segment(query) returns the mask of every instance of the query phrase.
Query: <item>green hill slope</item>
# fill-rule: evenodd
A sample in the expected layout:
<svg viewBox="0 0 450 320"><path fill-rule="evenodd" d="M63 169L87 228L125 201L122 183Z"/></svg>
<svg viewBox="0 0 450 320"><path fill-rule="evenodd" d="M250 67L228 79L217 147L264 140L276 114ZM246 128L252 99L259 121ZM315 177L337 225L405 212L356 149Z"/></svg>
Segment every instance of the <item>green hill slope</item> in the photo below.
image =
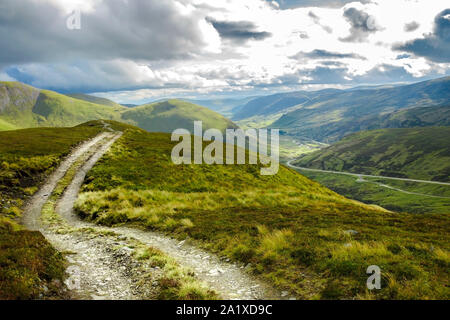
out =
<svg viewBox="0 0 450 320"><path fill-rule="evenodd" d="M450 181L450 127L430 127L426 128L384 129L357 133L348 136L332 146L302 157L296 164L305 167L335 171L344 171L357 173L410 178L414 179L442 181L446 182Z"/></svg>
<svg viewBox="0 0 450 320"><path fill-rule="evenodd" d="M192 131L194 121L199 120L203 121L204 128L216 128L220 130L228 128L238 128L235 124L221 115L209 109L190 103L177 100L172 100L136 107L131 109L117 104L109 100L81 94L77 94L69 96L46 90L40 90L18 82L0 82L0 130L19 128L44 127L68 127L76 125L92 120L106 119L119 121L135 125L152 132L171 132L178 128L185 128Z"/></svg>
<svg viewBox="0 0 450 320"><path fill-rule="evenodd" d="M0 120L0 131L10 130L14 130L17 128L14 125L10 124L5 121L1 119Z"/></svg>
<svg viewBox="0 0 450 320"><path fill-rule="evenodd" d="M416 108L404 109L390 113L368 117L360 121L359 127L362 131L386 128L407 128L420 127L443 126L450 126L450 105L445 105L443 106L417 107Z"/></svg>
<svg viewBox="0 0 450 320"><path fill-rule="evenodd" d="M280 128L291 135L303 136L325 142L332 142L338 140L349 133L366 130L368 121L375 116L381 116L385 113L390 113L400 109L416 107L422 107L448 105L450 98L450 77L438 79L405 86L367 90L353 90L331 95L322 99L313 99L300 106L295 110L286 114L270 126Z"/></svg>
<svg viewBox="0 0 450 320"><path fill-rule="evenodd" d="M170 134L145 132L138 129L128 129L103 159L89 172L77 203L77 210L81 217L97 223L109 225L126 224L162 231L179 239L189 241L245 266L247 270L303 298L370 298L401 299L445 297L445 277L448 255L448 237L449 219L444 215L413 215L388 212L347 199L285 167L275 176L261 176L257 165L214 166L202 165L173 165L170 156L174 143L170 142ZM372 264L381 265L388 282L383 282L383 290L367 294L367 267ZM435 251L429 250L431 243ZM418 286L424 290L415 290Z"/></svg>
<svg viewBox="0 0 450 320"><path fill-rule="evenodd" d="M92 103L77 99L72 98L47 90L41 90L16 82L0 82L0 119L12 124L17 127L22 128L32 127L73 126L87 121L99 119L119 119L120 115L118 111L109 107Z"/></svg>
<svg viewBox="0 0 450 320"><path fill-rule="evenodd" d="M118 110L122 109L121 105L113 101L108 99L80 93L76 93L72 94L66 94L66 96L77 99L82 100L100 105L102 105L116 108Z"/></svg>
<svg viewBox="0 0 450 320"><path fill-rule="evenodd" d="M228 128L238 128L235 124L221 115L209 109L187 102L179 100L170 100L141 106L130 109L122 113L122 120L151 132L171 132L176 129L180 128L184 128L193 132L193 122L197 120L202 120L204 129L215 128L222 131Z"/></svg>

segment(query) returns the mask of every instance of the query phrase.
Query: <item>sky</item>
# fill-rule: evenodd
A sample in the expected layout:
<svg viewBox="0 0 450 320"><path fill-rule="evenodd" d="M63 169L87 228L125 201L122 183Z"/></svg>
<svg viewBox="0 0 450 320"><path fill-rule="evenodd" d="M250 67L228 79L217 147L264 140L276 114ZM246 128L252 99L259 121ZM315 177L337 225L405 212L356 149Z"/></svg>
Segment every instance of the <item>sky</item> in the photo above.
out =
<svg viewBox="0 0 450 320"><path fill-rule="evenodd" d="M198 99L263 95L279 92L328 88L345 88L363 85L415 82L450 75L450 6L447 0L366 0L362 1L330 0L137 0L0 0L0 81L20 81L36 87L66 93L81 92L109 98L121 103L142 103L165 98L181 97Z"/></svg>

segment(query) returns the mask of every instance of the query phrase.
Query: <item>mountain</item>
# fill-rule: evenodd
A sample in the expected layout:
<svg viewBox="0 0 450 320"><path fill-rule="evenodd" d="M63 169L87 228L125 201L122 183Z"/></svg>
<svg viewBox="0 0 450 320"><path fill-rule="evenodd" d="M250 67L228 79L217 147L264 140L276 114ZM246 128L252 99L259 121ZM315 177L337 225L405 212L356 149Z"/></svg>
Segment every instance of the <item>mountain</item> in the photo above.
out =
<svg viewBox="0 0 450 320"><path fill-rule="evenodd" d="M157 131L170 132L178 128L193 129L193 121L202 120L205 128L216 128L222 130L229 128L238 128L235 124L221 115L209 109L190 103L177 100L171 100L130 108L124 107L109 100L82 94L63 95L52 91L42 90L17 82L0 82L0 130L8 130L18 128L43 127L61 127L74 126L91 120L106 119L120 121L136 125L146 130L155 132Z"/></svg>
<svg viewBox="0 0 450 320"><path fill-rule="evenodd" d="M386 129L362 132L351 134L335 144L329 147L304 156L294 163L299 166L325 170L349 172L385 176L401 177L424 180L432 180L446 182L450 181L450 127L430 127L426 128Z"/></svg>
<svg viewBox="0 0 450 320"><path fill-rule="evenodd" d="M14 125L10 124L5 121L1 119L0 120L0 131L13 130L17 128Z"/></svg>
<svg viewBox="0 0 450 320"><path fill-rule="evenodd" d="M419 127L442 126L450 126L450 103L449 105L426 107L419 107L407 109L403 109L394 112L381 115L376 115L372 117L368 117L360 122L360 128L364 130L369 130L387 128L406 128Z"/></svg>
<svg viewBox="0 0 450 320"><path fill-rule="evenodd" d="M290 135L303 136L321 141L330 142L336 141L348 134L366 129L363 124L375 115L380 115L402 109L416 107L423 107L449 105L450 97L450 77L438 79L405 86L382 89L348 91L330 95L324 99L319 99L308 102L300 106L295 110L284 115L270 126L280 128Z"/></svg>
<svg viewBox="0 0 450 320"><path fill-rule="evenodd" d="M90 95L78 93L73 93L75 94L65 94L68 96L77 99L82 100L100 105L102 105L116 108L120 110L122 106L109 99L98 97Z"/></svg>
<svg viewBox="0 0 450 320"><path fill-rule="evenodd" d="M203 129L215 128L223 131L228 128L238 128L235 124L221 115L209 109L187 102L179 100L167 100L169 101L158 102L150 104L144 105L129 109L122 113L122 119L128 123L132 124L151 132L171 132L178 128L184 128L193 132L193 122L200 119L203 123Z"/></svg>
<svg viewBox="0 0 450 320"><path fill-rule="evenodd" d="M267 96L257 98L250 101L245 105L239 108L234 110L233 120L241 120L257 116L267 116L279 113L285 111L290 108L299 105L309 102L314 99L323 99L331 95L342 91L333 89L326 89L314 92L304 91L283 93Z"/></svg>
<svg viewBox="0 0 450 320"><path fill-rule="evenodd" d="M52 91L37 89L27 85L17 82L0 82L0 119L9 123L19 128L49 126L47 127L66 126L73 126L90 120L101 119L120 119L119 110L110 107L72 98Z"/></svg>
<svg viewBox="0 0 450 320"><path fill-rule="evenodd" d="M330 89L313 92L303 91L299 92L285 93L254 99L234 115L232 119L248 122L246 119L256 118L263 126L267 126L267 119L271 122L270 127L281 129L285 134L317 140L323 142L333 142L350 133L373 128L371 122L376 120L382 128L381 121L386 114L395 112L399 110L420 107L435 107L448 106L450 102L450 77L446 77L409 85L391 86L384 86L372 88L356 88L349 90ZM445 111L445 108L439 110Z"/></svg>
<svg viewBox="0 0 450 320"><path fill-rule="evenodd" d="M244 98L224 98L204 100L200 100L184 99L185 101L200 105L208 108L221 114L225 116L230 116L240 108L244 106L250 101L257 97L246 97Z"/></svg>

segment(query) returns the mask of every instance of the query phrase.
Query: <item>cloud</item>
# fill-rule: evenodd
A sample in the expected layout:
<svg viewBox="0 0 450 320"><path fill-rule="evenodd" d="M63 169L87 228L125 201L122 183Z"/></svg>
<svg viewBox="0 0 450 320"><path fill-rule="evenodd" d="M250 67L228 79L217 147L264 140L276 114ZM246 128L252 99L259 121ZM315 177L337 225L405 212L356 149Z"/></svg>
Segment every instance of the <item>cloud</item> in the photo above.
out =
<svg viewBox="0 0 450 320"><path fill-rule="evenodd" d="M363 60L366 59L362 56L357 54L351 53L345 53L331 52L326 50L316 49L310 52L300 52L290 58L297 59L305 58L316 59L341 59L346 58L359 59Z"/></svg>
<svg viewBox="0 0 450 320"><path fill-rule="evenodd" d="M365 74L371 74L380 81L395 82L407 72L412 79L433 73L437 70L444 76L450 66L435 63L412 53L393 51L393 43L412 41L422 32L432 32L433 20L437 14L446 8L445 4L423 0L412 1L406 0L375 0L364 5L357 1L342 8L348 1L310 0L278 2L281 8L264 0L82 0L0 0L0 78L19 80L38 87L63 92L116 92L126 101L126 97L168 97L172 95L223 94L253 95L275 90L295 90L301 85L321 86L357 83ZM67 30L66 18L81 4L81 30ZM413 21L421 25L415 32L406 32L403 27ZM383 72L377 69L378 65L395 66L400 72Z"/></svg>
<svg viewBox="0 0 450 320"><path fill-rule="evenodd" d="M332 33L332 28L328 26L322 24L321 21L320 17L317 16L314 12L310 11L309 10L308 16L318 25L322 27L322 29L329 33Z"/></svg>
<svg viewBox="0 0 450 320"><path fill-rule="evenodd" d="M226 39L230 39L237 42L245 42L249 40L263 40L272 36L272 34L268 32L262 31L255 31L258 29L254 23L246 21L233 22L221 21L216 21L210 18L208 20L212 25L219 33L222 38Z"/></svg>
<svg viewBox="0 0 450 320"><path fill-rule="evenodd" d="M4 64L15 64L35 62L51 62L74 59L109 59L124 58L138 60L154 60L187 59L208 49L210 43L215 41L213 29L205 20L201 13L191 6L180 4L182 2L153 0L143 1L85 1L95 8L81 12L81 30L69 30L66 26L66 21L69 15L62 1L2 0L2 9L0 13L0 61Z"/></svg>
<svg viewBox="0 0 450 320"><path fill-rule="evenodd" d="M413 21L409 23L407 23L405 24L404 29L405 32L411 32L417 30L420 26L421 25L417 22Z"/></svg>
<svg viewBox="0 0 450 320"><path fill-rule="evenodd" d="M434 23L434 29L432 33L425 35L425 38L413 40L402 45L393 46L395 50L407 51L419 56L427 58L432 61L439 62L450 62L450 9L446 9L436 16Z"/></svg>
<svg viewBox="0 0 450 320"><path fill-rule="evenodd" d="M351 27L349 36L340 39L341 41L348 42L361 42L365 41L370 34L378 31L382 29L377 25L376 18L361 10L352 7L345 9L343 16L350 23Z"/></svg>
<svg viewBox="0 0 450 320"><path fill-rule="evenodd" d="M355 1L353 0L278 0L280 8L284 9L288 9L306 7L318 7L337 8L342 8L345 4L350 3ZM363 3L367 3L371 0L360 0L359 2Z"/></svg>

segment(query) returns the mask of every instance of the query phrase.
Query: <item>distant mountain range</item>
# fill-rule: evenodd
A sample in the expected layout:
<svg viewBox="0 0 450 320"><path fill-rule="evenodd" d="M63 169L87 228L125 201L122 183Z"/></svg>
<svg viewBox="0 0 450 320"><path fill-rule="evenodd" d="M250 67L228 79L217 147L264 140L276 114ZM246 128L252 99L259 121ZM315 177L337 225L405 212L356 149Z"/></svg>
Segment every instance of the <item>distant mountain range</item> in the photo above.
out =
<svg viewBox="0 0 450 320"><path fill-rule="evenodd" d="M305 91L278 94L254 99L234 112L232 119L246 122L250 119L258 119L264 127L268 124L265 120L270 119L272 123L269 127L281 129L283 133L292 136L307 138L329 143L337 141L349 133L376 128L420 126L445 125L449 123L450 89L450 77L447 77L409 85L391 86L382 86L370 88L355 88L347 90L328 89L313 92ZM427 110L427 106L434 109Z"/></svg>
<svg viewBox="0 0 450 320"><path fill-rule="evenodd" d="M230 117L238 110L243 107L248 103L258 97L246 97L244 98L224 98L216 99L202 100L198 100L186 99L186 101L206 107L221 114L225 116Z"/></svg>
<svg viewBox="0 0 450 320"><path fill-rule="evenodd" d="M10 130L19 128L42 127L61 127L74 126L92 120L104 119L120 121L139 126L147 131L171 132L178 128L184 128L192 130L194 120L202 120L205 129L212 128L224 129L229 128L238 128L235 124L220 114L201 106L179 100L171 100L130 108L125 107L107 99L81 94L63 95L52 91L42 90L17 82L0 82L0 130Z"/></svg>
<svg viewBox="0 0 450 320"><path fill-rule="evenodd" d="M170 132L177 128L190 124L195 120L202 120L207 128L213 127L221 129L238 127L226 117L232 118L244 127L262 127L277 128L290 139L307 139L330 143L338 141L348 134L361 131L384 128L399 128L437 126L448 126L450 122L450 77L437 79L408 85L388 85L369 87L359 87L346 90L328 89L317 91L302 91L278 94L261 97L252 97L232 99L190 100L165 100L139 106L131 105L124 106L107 99L83 94L62 95L48 90L40 90L18 82L0 82L0 130L9 130L17 128L47 126L73 126L90 120L107 119L122 121L139 126L149 131L159 131Z"/></svg>

